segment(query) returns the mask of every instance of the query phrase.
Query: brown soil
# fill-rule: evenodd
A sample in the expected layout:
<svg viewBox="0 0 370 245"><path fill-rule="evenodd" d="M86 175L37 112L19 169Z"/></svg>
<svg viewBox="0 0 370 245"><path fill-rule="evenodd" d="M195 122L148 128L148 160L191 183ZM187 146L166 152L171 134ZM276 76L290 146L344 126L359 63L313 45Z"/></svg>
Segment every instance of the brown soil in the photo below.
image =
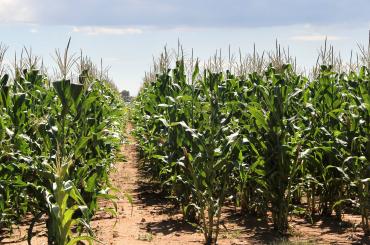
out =
<svg viewBox="0 0 370 245"><path fill-rule="evenodd" d="M128 144L122 145L122 152L128 161L117 164L117 170L111 176L113 185L124 193L119 194L120 198L118 202L118 216L114 218L104 212L99 212L93 221L92 226L99 240L106 244L126 244L130 245L149 244L202 244L203 236L200 231L183 221L179 212L159 190L158 185L150 181L138 169L138 160L134 138L129 134L132 128L129 124L127 128ZM369 237L365 236L360 228L356 228L355 223L359 224L359 216L345 215L340 226L333 218L321 219L312 224L303 219L295 217L290 221L292 235L286 238L297 244L370 244ZM224 214L222 218L222 225L218 244L265 244L274 243L278 240L270 222L264 222L253 217L245 218L234 207L230 206L224 209ZM0 233L0 244L27 244L27 221L15 229L13 235L5 235ZM32 244L46 244L45 222L41 222L35 225ZM125 196L125 192L131 196L133 203L131 204ZM108 203L101 202L102 207L112 206Z"/></svg>

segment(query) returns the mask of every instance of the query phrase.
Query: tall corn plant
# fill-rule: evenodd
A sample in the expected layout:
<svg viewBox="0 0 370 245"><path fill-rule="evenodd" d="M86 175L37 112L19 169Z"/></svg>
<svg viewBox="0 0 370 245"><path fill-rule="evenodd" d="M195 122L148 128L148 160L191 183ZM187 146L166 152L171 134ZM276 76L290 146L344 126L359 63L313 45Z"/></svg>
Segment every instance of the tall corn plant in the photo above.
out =
<svg viewBox="0 0 370 245"><path fill-rule="evenodd" d="M346 124L346 131L351 133L351 137L348 142L350 142L348 151L352 154L344 160L348 167L348 173L350 181L351 181L350 186L355 188L349 190L348 197L351 201L353 200L352 193L357 193L355 201L359 206L362 219L362 226L365 233L369 235L370 229L369 223L370 207L370 198L369 194L370 178L370 154L370 96L370 73L368 68L362 67L359 73L351 72L348 77L347 80L349 86L348 93L352 100L351 106L348 109L348 115L343 122Z"/></svg>
<svg viewBox="0 0 370 245"><path fill-rule="evenodd" d="M194 112L199 120L197 124L192 124L196 133L192 134L193 140L190 150L184 149L185 158L183 163L184 173L180 176L192 190L192 202L195 206L199 214L205 239L206 244L212 244L217 242L219 231L221 213L230 183L229 178L236 162L229 156L232 154L237 142L238 132L231 132L227 125L230 119L230 115L221 108L225 101L224 85L225 81L223 72L217 73L205 71L198 85L202 92L195 98L197 107ZM193 73L193 78L197 75Z"/></svg>
<svg viewBox="0 0 370 245"><path fill-rule="evenodd" d="M307 194L311 204L311 212L316 213L315 200L317 193L319 193L319 204L318 211L323 215L330 215L335 207L337 216L340 220L341 214L341 210L340 205L335 205L335 203L343 198L344 188L348 183L347 168L345 165L344 159L349 156L348 147L348 135L344 130L342 121L343 115L349 102L349 98L346 94L345 85L341 76L337 73L332 71L330 66L322 66L318 78L310 83L307 87L305 95L306 126L304 133L306 140L305 145L302 146L303 151L301 156L304 158L304 170L301 174L305 175L304 180L309 190Z"/></svg>
<svg viewBox="0 0 370 245"><path fill-rule="evenodd" d="M288 226L288 218L290 201L292 178L296 172L297 164L297 153L300 143L299 136L300 119L297 112L300 100L301 90L293 85L293 81L299 81L300 78L295 76L289 65L283 67L281 71L277 71L271 67L266 72L266 77L259 78L258 93L261 102L249 102L248 111L254 120L254 125L257 130L257 134L261 135L260 140L260 147L259 154L264 166L264 180L266 183L266 196L271 205L272 216L275 229L283 233L287 232Z"/></svg>
<svg viewBox="0 0 370 245"><path fill-rule="evenodd" d="M86 72L81 75L78 82L72 83L66 78L53 83L53 87L49 87L50 82L46 76L33 65L30 69L20 70L16 68L14 81L10 81L8 75L4 75L1 79L1 107L0 132L3 143L0 148L0 183L2 187L0 194L1 225L9 226L23 218L24 213L31 212L34 216L29 231L29 244L31 239L33 225L43 214L47 214L48 239L50 244L74 244L81 240L87 240L92 241L92 237L79 235L85 231L89 231L89 222L98 207L97 202L98 198L106 198L114 201L114 196L108 193L109 189L108 175L117 154L118 147L121 141L121 130L122 104L118 94L107 82L97 80ZM75 236L72 232L73 227L78 227L79 234ZM108 211L114 214L116 210L112 209Z"/></svg>
<svg viewBox="0 0 370 245"><path fill-rule="evenodd" d="M163 180L163 184L172 184L171 192L181 204L186 218L194 222L194 215L198 214L207 244L216 242L219 231L220 216L227 188L229 175L234 164L226 160L237 134L229 138L224 135L229 131L226 126L227 122L221 108L223 97L223 92L218 86L222 86L224 81L222 73L214 73L207 71L201 80L194 81L198 75L199 69L197 64L192 77L194 82L190 85L186 83L183 61L179 61L171 76L166 72L157 76L157 80L152 82L151 87L147 87L141 98L146 116L141 121L137 121L137 133L139 141L143 142L142 137L143 128L149 126L149 135L144 138L153 144L154 148L147 144L141 146L146 161L161 167L151 173ZM161 90L152 90L154 87ZM154 170L152 167L147 170ZM154 143L159 140L159 144Z"/></svg>
<svg viewBox="0 0 370 245"><path fill-rule="evenodd" d="M237 67L238 74L233 74L231 64L228 71L222 72L223 59L217 55L210 60L209 69L199 74L199 67L193 67L193 78L186 82L184 62L179 60L174 69L169 69L168 60L159 63L164 65L156 68L157 76L151 73L137 99L135 112L136 134L144 167L153 177L161 182L168 195L177 200L187 219L195 215L199 219L192 219L201 225L207 243L216 242L221 209L226 195L232 197L244 212L268 217L267 210L271 210L275 229L283 233L288 230L288 214L331 215L334 211L338 219L348 207L361 212L364 231L368 231L368 182L369 174L367 154L368 137L367 128L368 71L365 67L358 72L342 73L342 63L334 69L330 64L336 64L333 49L327 52L323 49L322 54L324 65L318 65L313 78L297 74L295 65L284 65L279 46L275 54L269 53L271 66L265 67L269 60L250 58L252 70L248 69L247 60ZM294 62L287 53L286 62Z"/></svg>

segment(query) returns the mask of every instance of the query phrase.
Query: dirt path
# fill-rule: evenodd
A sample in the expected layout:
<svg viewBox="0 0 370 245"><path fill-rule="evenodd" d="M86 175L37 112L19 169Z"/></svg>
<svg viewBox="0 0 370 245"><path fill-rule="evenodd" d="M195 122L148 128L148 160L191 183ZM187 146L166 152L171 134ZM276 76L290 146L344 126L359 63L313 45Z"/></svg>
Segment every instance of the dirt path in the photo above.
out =
<svg viewBox="0 0 370 245"><path fill-rule="evenodd" d="M111 174L112 185L123 192L128 193L132 198L132 206L122 192L119 196L120 198L117 203L118 215L115 219L105 212L99 212L91 223L99 241L111 245L168 244L203 244L203 234L190 225L182 221L181 215L175 207L159 192L160 188L154 183L148 180L139 170L135 139L131 136L132 125L128 123L127 130L128 143L122 146L122 152L126 158L126 162L116 163L117 170ZM340 225L332 219L320 220L313 224L309 224L303 218L293 218L290 222L292 236L288 240L302 242L292 244L370 244L369 237L364 236L360 228L355 229L352 223L344 222ZM254 218L244 218L233 206L223 209L222 224L219 239L219 245L254 244L277 244L272 242L276 239L276 235L272 230L271 222L267 223ZM27 221L23 224L16 228L14 234L0 240L0 244L27 244ZM44 220L36 225L32 244L40 245L47 243ZM345 216L344 220L354 220L360 217ZM109 207L110 203L101 202L101 207Z"/></svg>
<svg viewBox="0 0 370 245"><path fill-rule="evenodd" d="M122 152L126 158L127 162L117 164L117 171L111 174L113 186L123 191L131 196L133 203L131 205L127 198L121 193L121 199L118 203L118 215L117 219L99 217L93 221L93 226L96 231L98 239L108 244L148 244L149 241L152 244L201 244L202 238L202 234L198 232L191 226L183 223L180 219L180 215L173 211L173 207L169 205L162 195L156 191L154 184L140 174L138 168L138 161L134 137L129 134L133 127L129 124L127 128L128 144L122 145Z"/></svg>

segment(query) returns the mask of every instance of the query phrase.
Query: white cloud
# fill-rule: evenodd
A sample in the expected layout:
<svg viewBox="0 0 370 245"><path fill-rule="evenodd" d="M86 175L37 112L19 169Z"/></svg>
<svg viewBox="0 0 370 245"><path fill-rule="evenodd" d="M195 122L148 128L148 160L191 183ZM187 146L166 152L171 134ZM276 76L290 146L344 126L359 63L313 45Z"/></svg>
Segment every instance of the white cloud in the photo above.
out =
<svg viewBox="0 0 370 245"><path fill-rule="evenodd" d="M311 35L304 35L294 36L290 38L291 40L302 41L324 41L326 38L329 41L333 41L345 39L344 37L329 35L320 35L315 34Z"/></svg>
<svg viewBox="0 0 370 245"><path fill-rule="evenodd" d="M88 35L122 35L135 34L139 34L143 33L143 30L138 28L128 28L114 27L110 27L90 26L85 26L79 27L75 26L74 28L73 26L73 32L82 33L84 33Z"/></svg>
<svg viewBox="0 0 370 245"><path fill-rule="evenodd" d="M82 26L151 26L159 28L194 27L200 28L237 27L264 27L294 25L309 23L316 25L347 24L352 25L361 25L368 23L370 0L353 0L349 1L343 0L306 0L296 1L282 0L278 1L268 0L232 0L233 4L226 0L216 0L217 4L212 0L190 0L186 1L178 0L163 0L159 1L147 0L66 0L61 1L49 0L0 0L0 23L30 23L42 25ZM117 33L117 30L107 30L111 33ZM97 33L100 31L88 31L92 33ZM311 28L309 24L304 28ZM359 9L353 6L362 6ZM275 11L266 11L268 9Z"/></svg>
<svg viewBox="0 0 370 245"><path fill-rule="evenodd" d="M35 15L33 10L29 4L30 2L18 0L0 0L0 22L2 23L27 22L34 22L35 20Z"/></svg>

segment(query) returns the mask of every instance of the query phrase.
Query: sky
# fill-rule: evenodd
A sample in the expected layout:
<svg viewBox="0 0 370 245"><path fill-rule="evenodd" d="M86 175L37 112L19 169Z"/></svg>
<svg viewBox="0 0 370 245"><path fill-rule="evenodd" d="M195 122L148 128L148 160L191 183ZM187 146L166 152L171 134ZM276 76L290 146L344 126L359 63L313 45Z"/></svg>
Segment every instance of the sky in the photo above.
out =
<svg viewBox="0 0 370 245"><path fill-rule="evenodd" d="M153 58L162 52L165 45L170 49L177 48L178 39L182 44L187 56L193 48L195 56L203 60L213 55L218 48L227 52L229 44L233 53L240 49L243 53L251 53L255 43L257 50L273 50L276 38L283 47L288 47L301 66L312 66L316 61L317 53L326 38L344 58L348 58L352 50L357 51L357 44L368 44L370 25L370 0L219 0L62 0L0 0L0 42L9 47L7 57L9 63L15 52L19 54L23 47L32 47L33 53L42 56L49 67L55 66L53 55L56 48L63 49L71 36L71 51L79 53L81 49L98 64L102 58L104 66L110 66L109 74L120 90L124 89L129 90L132 95L136 94L140 88L144 73L150 69Z"/></svg>

